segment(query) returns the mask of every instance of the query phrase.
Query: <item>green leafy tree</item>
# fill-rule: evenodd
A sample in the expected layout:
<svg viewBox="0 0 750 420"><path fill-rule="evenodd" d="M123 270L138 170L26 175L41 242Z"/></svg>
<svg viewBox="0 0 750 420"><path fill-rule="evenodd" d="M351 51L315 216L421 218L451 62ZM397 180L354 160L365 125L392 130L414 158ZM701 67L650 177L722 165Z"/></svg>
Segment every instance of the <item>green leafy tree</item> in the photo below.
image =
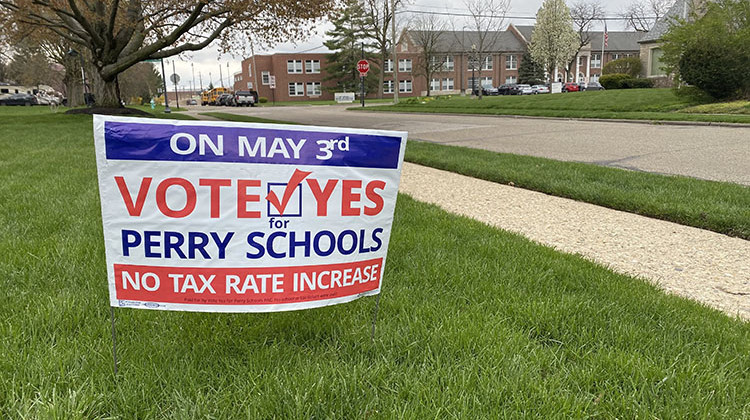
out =
<svg viewBox="0 0 750 420"><path fill-rule="evenodd" d="M626 57L608 62L604 67L602 71L603 75L612 74L627 74L631 77L638 77L642 68L642 63L638 57Z"/></svg>
<svg viewBox="0 0 750 420"><path fill-rule="evenodd" d="M695 10L689 21L675 21L663 38L664 43L662 62L666 64L666 69L681 81L695 86L716 99L739 97L750 98L750 78L748 74L750 62L750 0L721 0L707 4L703 16L697 15L704 10Z"/></svg>
<svg viewBox="0 0 750 420"><path fill-rule="evenodd" d="M378 79L371 76L379 71L370 58L376 54L371 53L371 45L365 43L368 39L365 28L367 18L359 0L346 0L345 6L333 22L334 28L326 33L328 40L323 43L329 50L334 51L328 57L326 69L328 76L323 80L336 82L325 89L334 92L340 92L345 90L359 92L360 88L360 77L357 68L357 63L362 57L363 48L365 58L368 58L371 64L369 77L365 77L365 92L377 92Z"/></svg>
<svg viewBox="0 0 750 420"><path fill-rule="evenodd" d="M544 83L544 67L535 61L529 51L526 51L522 57L518 69L519 78L518 76L519 83L534 85Z"/></svg>
<svg viewBox="0 0 750 420"><path fill-rule="evenodd" d="M532 58L544 67L551 79L554 74L555 68L564 69L566 65L575 55L578 50L579 36L573 28L573 23L569 9L563 0L545 0L536 15L536 22L529 47Z"/></svg>

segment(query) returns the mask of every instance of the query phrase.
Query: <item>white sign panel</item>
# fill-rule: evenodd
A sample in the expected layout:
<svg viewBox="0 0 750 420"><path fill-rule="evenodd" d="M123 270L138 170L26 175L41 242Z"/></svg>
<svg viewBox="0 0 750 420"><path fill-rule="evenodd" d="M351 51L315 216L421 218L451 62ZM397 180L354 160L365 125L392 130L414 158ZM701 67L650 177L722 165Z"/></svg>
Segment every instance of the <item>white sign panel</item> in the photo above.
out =
<svg viewBox="0 0 750 420"><path fill-rule="evenodd" d="M350 103L354 102L355 98L355 94L352 92L338 92L334 94L336 102L339 103Z"/></svg>
<svg viewBox="0 0 750 420"><path fill-rule="evenodd" d="M111 306L172 310L224 312L259 312L293 310L336 304L379 293L385 264L406 141L406 132L240 123L158 120L135 118L94 116L94 129Z"/></svg>

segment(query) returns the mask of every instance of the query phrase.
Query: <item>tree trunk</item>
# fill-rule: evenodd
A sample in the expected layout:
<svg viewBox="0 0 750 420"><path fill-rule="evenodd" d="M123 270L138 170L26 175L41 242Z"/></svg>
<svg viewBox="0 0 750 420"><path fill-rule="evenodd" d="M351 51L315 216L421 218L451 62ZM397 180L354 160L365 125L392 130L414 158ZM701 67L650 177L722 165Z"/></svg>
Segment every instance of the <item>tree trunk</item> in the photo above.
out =
<svg viewBox="0 0 750 420"><path fill-rule="evenodd" d="M98 71L90 71L91 85L95 98L96 107L113 108L119 108L123 107L121 103L117 86L117 79L106 80L102 78Z"/></svg>
<svg viewBox="0 0 750 420"><path fill-rule="evenodd" d="M381 63L378 75L378 80L377 99L383 99L384 83L384 79L386 62L388 58L387 56L388 52L381 49Z"/></svg>

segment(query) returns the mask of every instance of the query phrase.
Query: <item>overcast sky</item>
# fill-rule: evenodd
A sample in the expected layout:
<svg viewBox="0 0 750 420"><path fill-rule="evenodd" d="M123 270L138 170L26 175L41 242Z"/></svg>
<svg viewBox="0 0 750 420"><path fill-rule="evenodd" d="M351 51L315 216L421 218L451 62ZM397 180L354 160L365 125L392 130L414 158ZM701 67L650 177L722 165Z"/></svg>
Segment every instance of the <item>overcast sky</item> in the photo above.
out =
<svg viewBox="0 0 750 420"><path fill-rule="evenodd" d="M208 85L209 81L213 81L214 86L221 86L219 75L221 70L225 86L233 81L233 74L240 71L240 66L243 56L226 54L220 55L216 46L212 44L203 50L189 55L185 54L165 61L167 75L172 74L172 61L181 80L179 84L181 88L190 88L193 78L194 69L196 90L200 88L200 78L205 89ZM298 40L277 45L270 49L262 50L255 50L256 54L265 54L277 52L298 52L311 50L315 52L325 52L326 50L322 45L325 37L324 32L330 28L330 24L326 23L318 26L317 33L305 40ZM448 13L468 13L463 1L435 0L412 0L402 8L409 10ZM511 0L509 16L528 17L533 17L544 0ZM632 0L602 0L607 16L615 16ZM534 20L522 19L508 19L505 23L524 24L533 24ZM624 26L620 23L608 24L609 30L623 30ZM464 26L462 21L459 26ZM171 91L173 86L168 86ZM457 16L457 20L463 19Z"/></svg>

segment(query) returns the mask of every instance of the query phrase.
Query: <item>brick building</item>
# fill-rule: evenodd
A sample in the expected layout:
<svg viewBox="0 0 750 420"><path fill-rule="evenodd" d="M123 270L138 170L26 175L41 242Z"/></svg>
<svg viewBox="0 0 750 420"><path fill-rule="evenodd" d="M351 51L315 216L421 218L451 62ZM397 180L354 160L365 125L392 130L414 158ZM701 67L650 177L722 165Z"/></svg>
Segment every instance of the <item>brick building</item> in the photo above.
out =
<svg viewBox="0 0 750 420"><path fill-rule="evenodd" d="M425 96L429 82L432 94L454 94L471 91L473 80L478 84L496 86L506 83L518 83L518 69L523 55L531 38L533 26L518 26L510 24L507 29L490 38L494 41L486 50L492 52L471 67L472 46L478 45L478 33L469 31L447 31L441 37L436 48L438 52L430 59L439 60L442 65L428 81L418 70L420 57L417 32L404 31L396 47L396 57L398 61L398 84L394 83L393 72L393 62L390 58L385 62L384 97L393 97L394 89L398 88L400 97ZM280 101L309 100L314 99L333 100L333 93L324 91L326 86L334 86L333 82L324 82L327 53L282 53L270 55L259 55L243 60L241 72L235 74L234 85L235 90L245 90L255 88L261 96ZM620 58L640 55L638 41L642 34L635 32L608 32L608 41L602 57L603 32L591 32L591 44L583 47L577 57L575 72L568 78L572 81L585 82L598 80L603 65L610 61ZM272 91L270 85L270 76L276 76L276 89ZM559 81L564 77L561 70L553 77ZM367 77L378 77L373 72Z"/></svg>

